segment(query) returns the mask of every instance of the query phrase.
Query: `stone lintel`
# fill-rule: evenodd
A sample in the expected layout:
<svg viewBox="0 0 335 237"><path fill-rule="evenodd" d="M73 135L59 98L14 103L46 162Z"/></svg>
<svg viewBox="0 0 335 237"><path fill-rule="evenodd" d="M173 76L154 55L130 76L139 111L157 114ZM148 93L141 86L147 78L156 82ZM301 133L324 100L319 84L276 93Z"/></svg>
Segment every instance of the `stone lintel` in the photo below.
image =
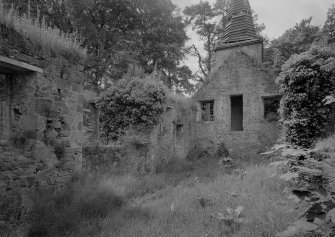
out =
<svg viewBox="0 0 335 237"><path fill-rule="evenodd" d="M0 73L7 74L12 74L26 72L34 72L43 73L43 69L40 68L21 61L3 56L0 55Z"/></svg>
<svg viewBox="0 0 335 237"><path fill-rule="evenodd" d="M244 46L254 44L258 44L263 43L262 40L258 39L253 39L251 40L243 41L232 43L228 43L220 45L215 48L215 52L218 51L231 48Z"/></svg>

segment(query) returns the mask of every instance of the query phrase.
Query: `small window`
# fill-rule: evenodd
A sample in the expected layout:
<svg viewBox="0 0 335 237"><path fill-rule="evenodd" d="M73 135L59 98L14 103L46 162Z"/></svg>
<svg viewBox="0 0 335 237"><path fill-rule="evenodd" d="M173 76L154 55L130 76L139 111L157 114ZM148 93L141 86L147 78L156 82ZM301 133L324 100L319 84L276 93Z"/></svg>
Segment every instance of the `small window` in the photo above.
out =
<svg viewBox="0 0 335 237"><path fill-rule="evenodd" d="M201 107L201 115L202 121L214 121L214 101L202 101L201 103L200 101Z"/></svg>
<svg viewBox="0 0 335 237"><path fill-rule="evenodd" d="M280 106L280 96L274 96L276 97L272 97L264 98L264 119L270 122L275 122L279 120L279 115L278 111Z"/></svg>

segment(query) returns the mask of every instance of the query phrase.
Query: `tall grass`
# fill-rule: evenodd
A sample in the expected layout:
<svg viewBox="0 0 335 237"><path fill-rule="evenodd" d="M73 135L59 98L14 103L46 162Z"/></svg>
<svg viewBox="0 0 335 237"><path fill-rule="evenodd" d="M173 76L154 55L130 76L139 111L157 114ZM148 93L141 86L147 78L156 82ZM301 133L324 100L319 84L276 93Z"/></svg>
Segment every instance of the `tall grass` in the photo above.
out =
<svg viewBox="0 0 335 237"><path fill-rule="evenodd" d="M230 175L221 175L212 181L202 182L201 177L198 179L193 177L180 183L176 186L170 186L160 187L153 192L144 192L145 196L137 196L129 205L135 210L146 210L148 214L143 218L142 212L132 213L131 217L124 215L110 216L92 224L101 226L99 232L92 233L88 236L112 236L133 237L137 236L154 237L190 236L194 237L213 236L247 237L274 236L288 227L298 216L298 211L294 210L294 204L285 198L283 191L287 183L271 176L275 171L267 167L256 166L248 169L245 175L234 174ZM228 208L235 209L241 205L245 208L242 213L243 223L237 225L225 223L214 217L219 213L226 213ZM124 186L133 188L131 178L121 180L114 178L108 182L110 187ZM141 189L150 188L157 181L154 175L151 180L147 178L146 185L141 184ZM85 236L92 227L88 226L81 226L79 232L81 236ZM200 205L199 198L209 200L206 206ZM118 226L114 225L117 218Z"/></svg>
<svg viewBox="0 0 335 237"><path fill-rule="evenodd" d="M237 173L229 175L221 174L217 177L209 180L201 176L195 170L192 176L187 176L176 183L170 181L168 176L155 175L143 177L127 175L101 178L97 181L78 183L71 189L61 195L37 199L33 222L29 230L28 236L74 236L107 237L111 236L130 237L157 237L187 236L194 237L213 236L247 237L274 236L288 227L298 216L298 211L294 209L294 204L287 200L283 192L287 184L283 181L273 176L275 170L266 166L255 166L247 169L245 174ZM244 220L240 223L227 223L217 218L218 213L226 214L228 208L235 209L240 206L245 207L240 217ZM172 172L169 176L174 177L190 171L179 170L179 173ZM199 199L207 200L207 204L203 206Z"/></svg>
<svg viewBox="0 0 335 237"><path fill-rule="evenodd" d="M81 47L81 41L76 33L63 33L60 29L53 27L47 25L45 18L40 16L39 11L36 17L33 17L30 13L30 9L28 9L28 13L21 15L19 15L13 6L9 9L5 9L4 4L2 0L0 0L0 25L15 31L23 37L30 40L34 47L34 50L39 53L49 53L58 55L62 55L66 57L73 56L71 57L85 58L86 54L86 50Z"/></svg>

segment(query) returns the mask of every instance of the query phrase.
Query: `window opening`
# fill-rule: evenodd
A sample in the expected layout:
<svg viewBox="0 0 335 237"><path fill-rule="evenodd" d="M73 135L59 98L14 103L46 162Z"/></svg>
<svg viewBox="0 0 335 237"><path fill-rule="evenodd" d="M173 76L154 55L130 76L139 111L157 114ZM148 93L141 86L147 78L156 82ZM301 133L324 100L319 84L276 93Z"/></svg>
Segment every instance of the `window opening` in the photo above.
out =
<svg viewBox="0 0 335 237"><path fill-rule="evenodd" d="M279 120L279 115L278 111L280 106L280 96L277 96L273 97L263 98L264 104L264 119L265 119L270 122L274 122Z"/></svg>
<svg viewBox="0 0 335 237"><path fill-rule="evenodd" d="M9 127L9 117L8 98L8 89L7 80L5 75L0 74L0 139L5 138L8 132Z"/></svg>
<svg viewBox="0 0 335 237"><path fill-rule="evenodd" d="M234 131L243 131L243 97L242 95L240 96L232 96L231 99L231 130Z"/></svg>
<svg viewBox="0 0 335 237"><path fill-rule="evenodd" d="M201 113L202 121L214 121L214 101L202 101L201 104Z"/></svg>
<svg viewBox="0 0 335 237"><path fill-rule="evenodd" d="M179 142L182 138L183 136L183 125L181 124L177 124L176 127L176 137Z"/></svg>

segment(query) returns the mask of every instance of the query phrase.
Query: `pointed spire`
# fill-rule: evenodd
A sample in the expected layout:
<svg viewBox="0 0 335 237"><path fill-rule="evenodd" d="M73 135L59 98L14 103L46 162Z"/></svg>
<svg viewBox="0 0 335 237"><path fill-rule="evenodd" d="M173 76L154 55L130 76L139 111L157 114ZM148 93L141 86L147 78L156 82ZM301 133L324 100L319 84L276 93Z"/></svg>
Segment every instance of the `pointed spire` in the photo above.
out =
<svg viewBox="0 0 335 237"><path fill-rule="evenodd" d="M223 41L221 42L225 44L230 43L234 43L246 41L253 40L257 39L255 28L253 21L251 8L248 0L230 0L228 4L227 15L227 23L225 27L225 32L223 36Z"/></svg>

